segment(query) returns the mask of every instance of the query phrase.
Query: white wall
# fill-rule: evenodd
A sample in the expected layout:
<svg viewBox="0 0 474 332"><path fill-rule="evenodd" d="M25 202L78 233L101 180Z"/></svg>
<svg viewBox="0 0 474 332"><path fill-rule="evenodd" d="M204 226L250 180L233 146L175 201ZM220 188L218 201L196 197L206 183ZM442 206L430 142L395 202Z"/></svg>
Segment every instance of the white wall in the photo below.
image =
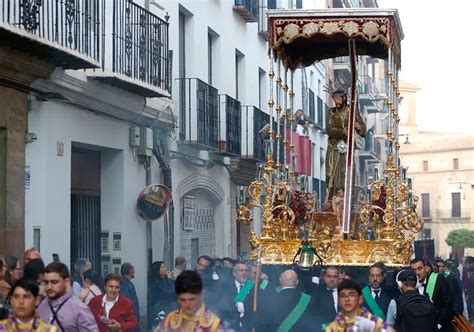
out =
<svg viewBox="0 0 474 332"><path fill-rule="evenodd" d="M38 134L38 141L27 145L26 162L31 167L31 182L30 189L26 190L26 248L33 245L33 227L41 226L41 252L46 264L50 262L52 253L58 253L62 261L69 265L70 257L70 232L71 154L73 142L91 145L101 151L101 224L103 230L109 230L111 238L113 231L122 233L122 251L112 251L112 243L110 243L110 257L120 257L123 262L129 261L135 265L136 269L135 285L144 309L146 295L146 242L145 223L136 215L135 204L138 194L145 186L145 170L134 158L129 143L129 123L102 116L67 105L50 101L48 102L33 102L32 110L29 114L29 131ZM154 227L153 236L156 259L161 257L163 238L162 224L160 219ZM57 142L64 142L64 156L57 156ZM156 162L153 166L153 181L157 183L158 169Z"/></svg>
<svg viewBox="0 0 474 332"><path fill-rule="evenodd" d="M174 232L175 256L180 255L180 247L181 233L184 232L180 223L182 216L182 211L180 208L180 201L187 192L178 190L183 185L183 181L187 181L188 177L193 175L205 177L205 181L202 182L203 186L198 187L204 190L210 190L209 186L216 186L223 190L223 195L222 200L215 208L215 255L222 257L231 255L231 248L235 248L235 244L232 240L231 231L230 190L231 183L229 177L229 173L222 166L215 166L211 168L203 167L197 167L192 165L184 159L174 159L171 163L173 171L173 182L175 209L175 227ZM195 262L189 262L188 267L194 267ZM206 239L200 239L200 241L206 241ZM213 198L217 201L216 197Z"/></svg>
<svg viewBox="0 0 474 332"><path fill-rule="evenodd" d="M269 65L265 40L258 35L257 23L247 23L237 14L233 10L233 1L204 1L187 0L183 1L164 1L160 2L170 14L170 49L174 50L173 74L176 78L179 71L178 22L180 5L191 14L188 18L186 29L186 77L191 78L199 78L208 83L208 69L207 65L208 57L208 27L218 34L214 47L213 86L219 89L219 94L228 94L235 99L235 55L236 49L244 55L244 66L245 90L240 93L245 98L240 100L243 105L258 105L258 67L266 69ZM179 86L175 80L173 84L174 97L176 101Z"/></svg>
<svg viewBox="0 0 474 332"><path fill-rule="evenodd" d="M208 69L208 34L211 29L213 36L213 69L212 86L218 89L218 94L227 94L236 99L235 68L235 59L236 49L243 56L239 73L239 100L241 104L259 107L259 67L268 74L270 67L266 40L258 35L258 23L248 23L233 10L234 1L194 0L179 1L165 0L159 2L170 17L170 48L173 52L173 77L177 78L180 72L179 35L179 12L185 13L185 60L186 78L198 78L209 84ZM200 174L218 182L225 192L225 200L216 207L216 256L230 255L236 246L231 225L234 221L230 209L230 201L236 198L230 196L230 189L232 185L229 174L221 165L210 168L193 166L190 162L175 159L172 163L174 191L190 174ZM315 86L311 87L316 94L326 101L325 93L317 89L318 78L324 86L326 71L325 65L320 64L311 67L315 78ZM303 107L301 69L294 74L295 110ZM175 197L175 255L179 255L181 224L181 212L177 205L179 197ZM315 164L320 164L319 149L326 146L324 133L313 131L310 138L316 143ZM199 150L184 148L173 143L172 150L195 156L199 156ZM178 107L179 89L178 80L173 80L173 99ZM253 153L253 140L249 139L249 152L244 151L246 140L243 136L242 152L247 155ZM267 102L271 96L263 96L263 111L268 113ZM270 80L267 75L265 81L267 86L261 90L269 92ZM325 178L317 166L314 176ZM249 134L253 135L252 117L250 119ZM177 106L175 114L179 116L179 110ZM243 111L242 122L246 119ZM277 66L273 65L276 73ZM196 120L194 114L191 119ZM282 68L282 79L284 73ZM245 125L243 133L245 135Z"/></svg>

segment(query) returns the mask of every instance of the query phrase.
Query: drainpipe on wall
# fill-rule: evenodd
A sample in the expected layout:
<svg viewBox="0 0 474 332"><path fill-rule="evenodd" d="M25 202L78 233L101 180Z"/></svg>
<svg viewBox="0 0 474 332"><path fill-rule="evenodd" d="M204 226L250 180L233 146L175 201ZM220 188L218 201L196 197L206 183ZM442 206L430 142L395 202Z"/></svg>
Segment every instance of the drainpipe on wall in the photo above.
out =
<svg viewBox="0 0 474 332"><path fill-rule="evenodd" d="M172 171L170 165L170 156L169 151L170 137L170 133L173 127L169 125L158 124L153 127L153 153L159 164L162 171L161 174L161 182L172 191ZM172 199L167 214L166 212L163 219L164 225L164 237L163 260L171 270L174 266L174 208L173 201Z"/></svg>

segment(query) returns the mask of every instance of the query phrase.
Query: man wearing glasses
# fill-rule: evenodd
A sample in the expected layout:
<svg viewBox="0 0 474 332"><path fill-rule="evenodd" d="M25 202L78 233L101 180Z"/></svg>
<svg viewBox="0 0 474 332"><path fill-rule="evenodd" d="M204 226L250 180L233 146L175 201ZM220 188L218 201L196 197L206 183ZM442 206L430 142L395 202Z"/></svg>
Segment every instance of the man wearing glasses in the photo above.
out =
<svg viewBox="0 0 474 332"><path fill-rule="evenodd" d="M222 289L224 293L224 297L221 309L223 318L228 321L233 329L237 331L243 330L245 331L250 330L252 325L253 303L253 293L254 281L248 279L248 266L240 261L233 266L233 277L227 285L222 285Z"/></svg>
<svg viewBox="0 0 474 332"><path fill-rule="evenodd" d="M336 316L336 319L327 326L325 332L349 331L382 332L386 332L388 327L382 319L370 313L368 310L361 306L363 299L361 287L359 284L352 280L343 280L338 287L338 298L341 309Z"/></svg>

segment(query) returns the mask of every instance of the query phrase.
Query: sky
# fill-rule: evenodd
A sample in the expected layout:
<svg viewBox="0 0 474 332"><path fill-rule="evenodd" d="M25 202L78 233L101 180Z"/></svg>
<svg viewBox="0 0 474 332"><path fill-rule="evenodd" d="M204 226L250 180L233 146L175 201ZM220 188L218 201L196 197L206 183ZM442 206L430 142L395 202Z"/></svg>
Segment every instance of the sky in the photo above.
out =
<svg viewBox="0 0 474 332"><path fill-rule="evenodd" d="M399 13L405 37L402 41L401 47L402 57L402 69L400 73L400 78L416 85L421 88L417 95L417 124L419 130L428 131L441 131L474 134L474 39L472 26L474 9L474 1L468 0L462 0L454 2L445 1L411 0L378 0L379 8L397 8Z"/></svg>

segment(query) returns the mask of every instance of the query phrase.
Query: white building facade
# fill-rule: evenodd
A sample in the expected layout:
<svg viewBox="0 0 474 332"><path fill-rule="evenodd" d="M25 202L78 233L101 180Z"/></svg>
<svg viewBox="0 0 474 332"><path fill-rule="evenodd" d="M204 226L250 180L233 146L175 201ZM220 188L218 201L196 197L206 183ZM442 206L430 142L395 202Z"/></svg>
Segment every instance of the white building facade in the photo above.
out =
<svg viewBox="0 0 474 332"><path fill-rule="evenodd" d="M268 122L269 78L270 62L268 56L268 32L264 14L266 8L286 6L291 4L260 1L255 7L247 7L238 1L163 1L162 4L170 17L170 47L173 51L173 98L179 118L174 140L171 145L172 184L174 196L174 253L186 256L192 268L200 255L208 255L212 257L248 257L248 229L243 225L237 225L235 215L238 186L247 186L255 176L257 163L264 161L263 144L257 132ZM324 128L326 100L322 90L325 83L326 67L322 63L303 70L297 70L294 75L295 109L303 109L307 117L312 117L308 135L313 142L311 158L319 162L314 162L308 180L310 190L318 191L320 187L319 179L324 179L324 171L320 161L325 152Z"/></svg>
<svg viewBox="0 0 474 332"><path fill-rule="evenodd" d="M49 79L34 81L33 88L38 92L30 94L27 130L38 138L26 146L25 209L25 248L35 247L39 249L46 264L52 261L52 254L58 254L61 261L72 267L76 259L84 257L90 259L95 270L104 276L110 272L119 273L121 264L128 261L136 267L136 286L142 313L146 313L147 261L146 223L137 215L136 206L138 195L147 186L147 166L153 184L162 183L162 169L152 154L153 142L148 141L144 152L132 141L131 128L142 127L171 126L173 121L173 104L170 96L167 24L164 19L128 0L100 1L101 28L100 49L100 68L83 70L67 70L57 67ZM163 259L164 226L161 218L152 225L153 260ZM143 153L148 154L152 162L144 166L139 156ZM160 27L160 34L155 33L155 27ZM140 17L147 23L140 26ZM120 21L123 26L113 25Z"/></svg>

